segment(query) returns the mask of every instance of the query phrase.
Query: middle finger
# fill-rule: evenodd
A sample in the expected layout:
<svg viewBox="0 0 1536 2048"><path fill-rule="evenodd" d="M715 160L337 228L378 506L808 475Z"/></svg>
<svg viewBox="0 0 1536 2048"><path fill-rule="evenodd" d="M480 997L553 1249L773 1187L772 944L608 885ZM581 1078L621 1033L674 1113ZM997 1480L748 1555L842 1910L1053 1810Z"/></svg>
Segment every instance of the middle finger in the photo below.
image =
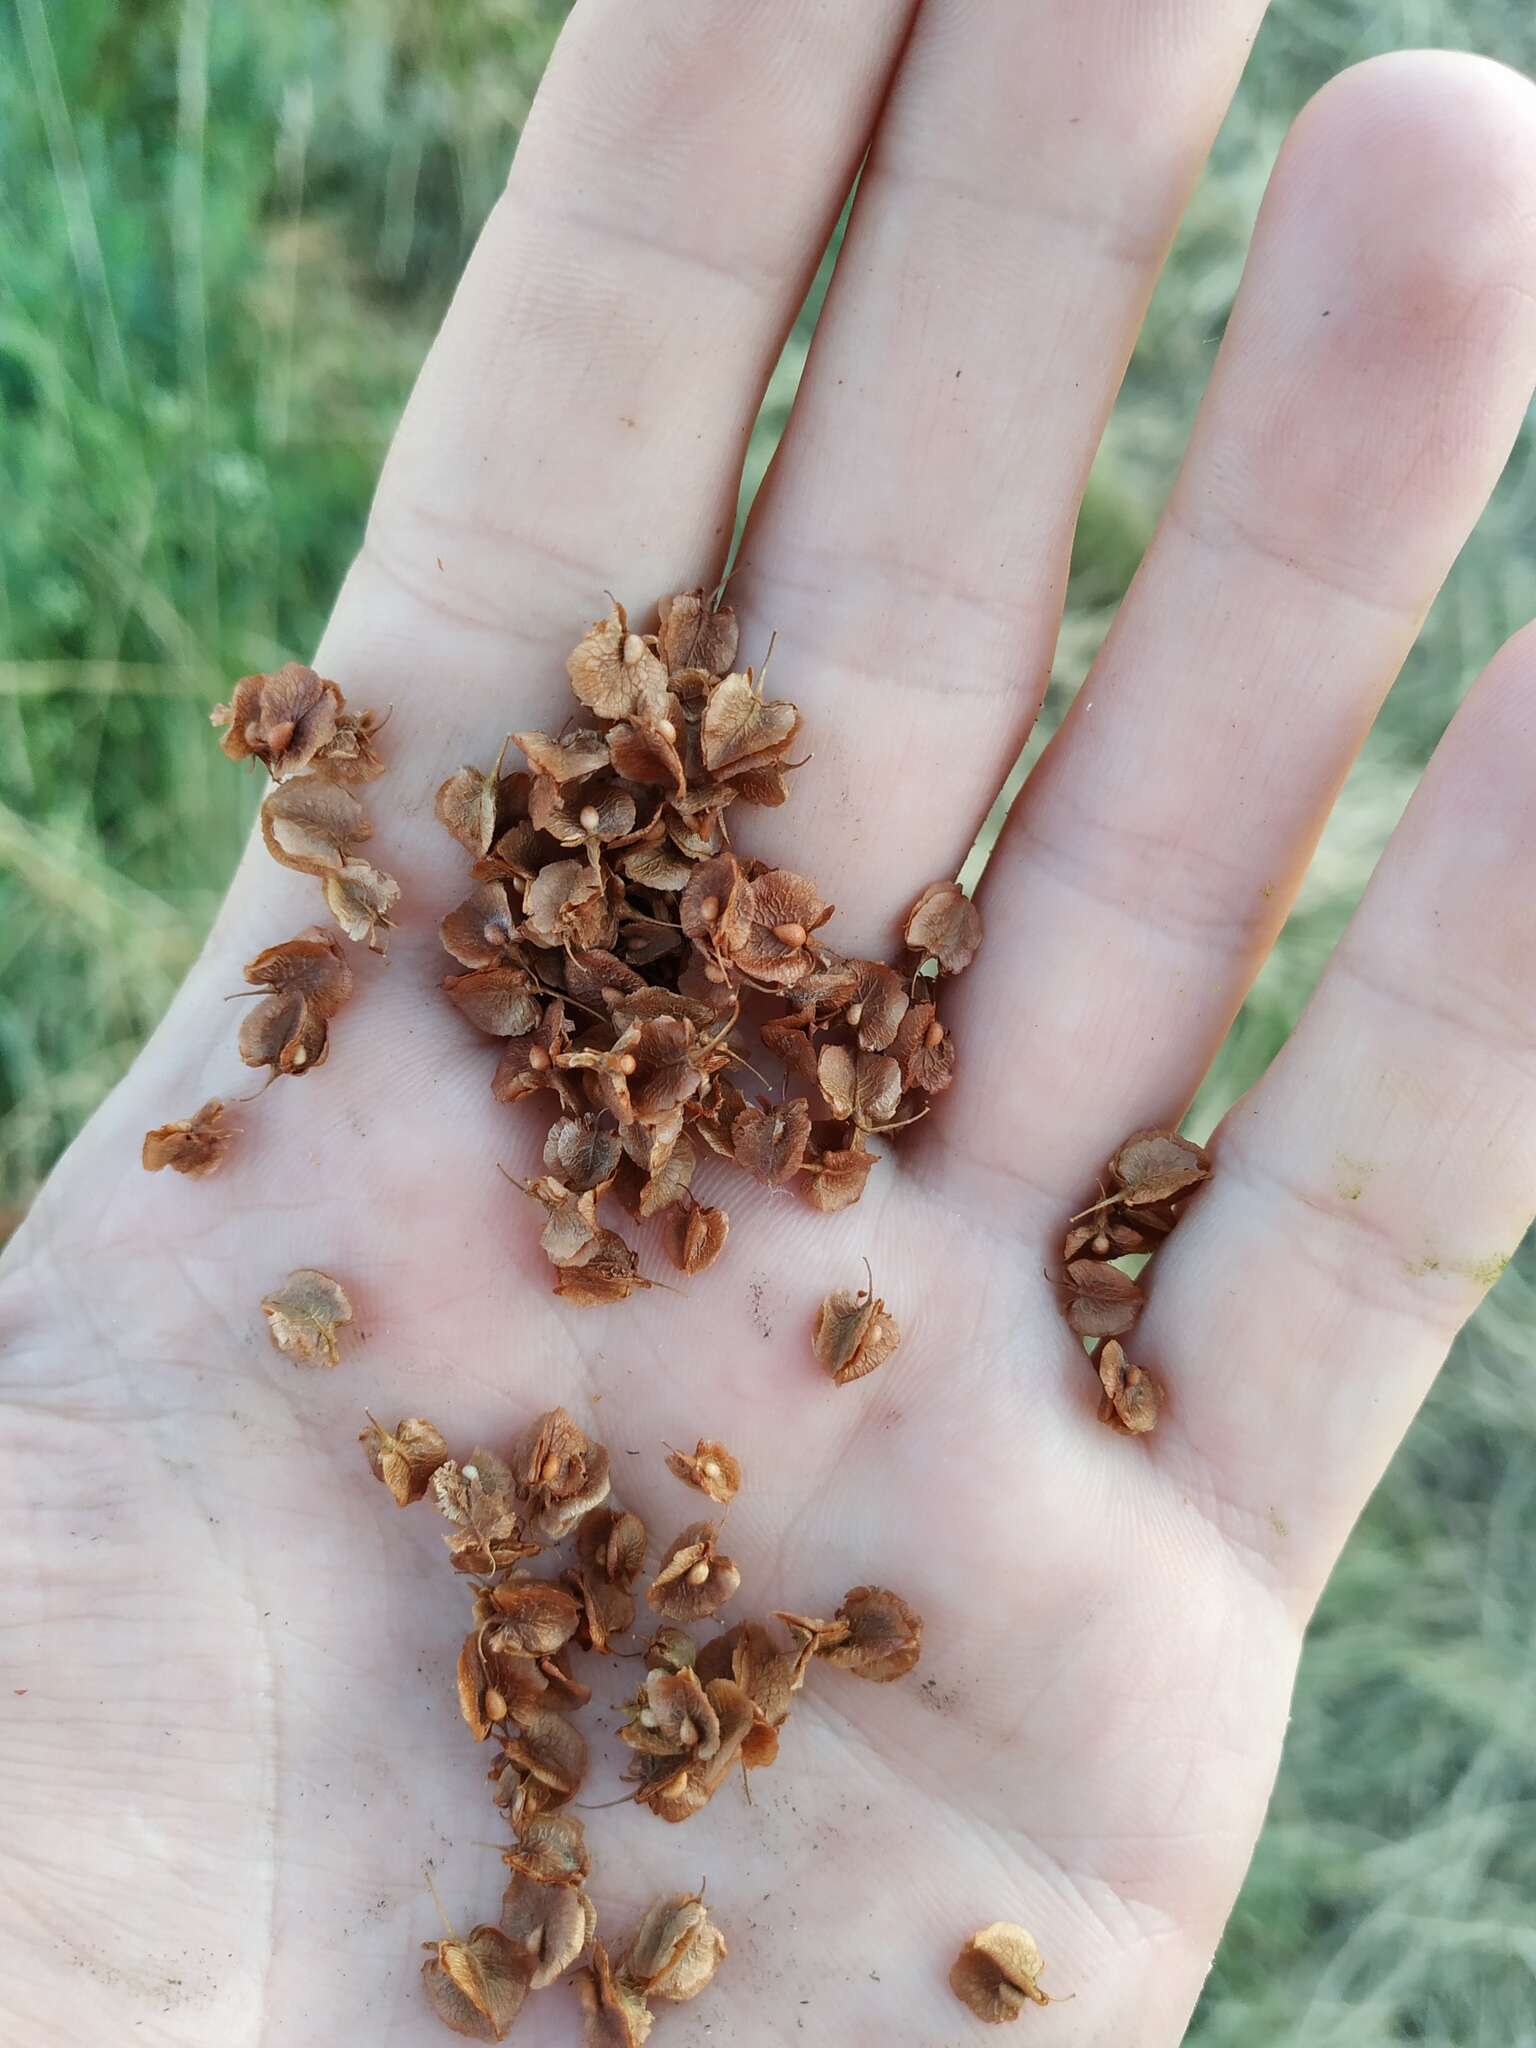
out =
<svg viewBox="0 0 1536 2048"><path fill-rule="evenodd" d="M744 538L733 598L755 627L782 629L780 687L804 706L816 758L795 780L796 854L810 873L837 872L840 944L883 952L891 917L927 881L956 871L1036 712L1051 662L1079 499L1156 276L1264 10L1263 0L1082 0L1070 6L1019 6L1016 0L925 0L877 136L789 429Z"/></svg>

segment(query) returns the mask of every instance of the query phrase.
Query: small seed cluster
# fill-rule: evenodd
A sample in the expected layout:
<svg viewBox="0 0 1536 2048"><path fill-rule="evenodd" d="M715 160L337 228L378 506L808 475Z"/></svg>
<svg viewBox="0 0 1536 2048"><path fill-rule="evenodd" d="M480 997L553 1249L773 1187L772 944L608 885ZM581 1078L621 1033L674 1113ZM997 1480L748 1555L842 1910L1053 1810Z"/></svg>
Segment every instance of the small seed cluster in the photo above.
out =
<svg viewBox="0 0 1536 2048"><path fill-rule="evenodd" d="M590 2048L640 2048L652 2026L650 2000L687 2000L706 1985L727 1949L696 1894L660 1900L613 1958L595 1938L596 1915L583 1887L590 1868L580 1823L565 1811L587 1776L587 1746L573 1716L592 1696L572 1665L575 1651L611 1655L636 1624L638 1587L656 1625L643 1652L645 1675L624 1708L620 1736L633 1754L633 1799L664 1821L680 1823L700 1812L731 1775L774 1764L792 1705L815 1661L880 1684L908 1674L921 1658L922 1620L901 1597L881 1587L854 1587L831 1620L780 1611L781 1636L763 1622L745 1619L701 1644L693 1632L736 1596L742 1580L713 1520L689 1522L648 1572L649 1534L638 1516L611 1503L611 1458L559 1407L537 1418L505 1457L481 1447L460 1463L433 1422L412 1417L388 1431L371 1418L361 1438L372 1470L399 1507L430 1498L449 1525L444 1538L451 1566L469 1580L471 1616L457 1666L460 1710L471 1735L491 1749L490 1796L514 1832L501 1920L433 1944L422 1974L430 2003L447 2026L474 2039L501 2041L528 1993L548 1985L592 1951L577 1980ZM723 1444L702 1438L693 1450L668 1453L671 1474L717 1506L728 1507L743 1483L740 1463ZM555 1575L533 1576L530 1560L561 1552Z"/></svg>
<svg viewBox="0 0 1536 2048"><path fill-rule="evenodd" d="M282 866L318 878L330 913L345 936L383 954L400 890L395 880L355 854L355 847L372 835L372 824L353 790L384 772L375 742L380 722L372 711L350 712L339 685L297 662L272 673L246 676L236 684L230 701L210 714L225 753L236 762L254 758L264 766L273 784L260 808L260 828L268 853ZM332 931L317 926L257 954L243 975L262 996L241 1022L238 1044L241 1060L274 1078L306 1074L326 1061L331 1021L353 992L353 974ZM141 1157L147 1171L170 1169L200 1179L218 1170L240 1128L227 1120L224 1102L214 1097L191 1116L153 1129L144 1138Z"/></svg>
<svg viewBox="0 0 1536 2048"><path fill-rule="evenodd" d="M1074 1332L1088 1341L1101 1388L1100 1419L1122 1433L1142 1435L1154 1430L1163 1398L1161 1386L1146 1369L1129 1361L1120 1340L1133 1329L1146 1303L1143 1281L1113 1262L1125 1257L1155 1253L1183 1216L1193 1191L1209 1177L1212 1164L1207 1150L1173 1130L1147 1129L1135 1132L1123 1142L1105 1167L1111 1190L1070 1222L1063 1244L1065 1318Z"/></svg>
<svg viewBox="0 0 1536 2048"><path fill-rule="evenodd" d="M698 1201L693 1178L705 1153L728 1160L771 1187L798 1183L814 1208L835 1212L857 1202L878 1159L870 1140L910 1125L954 1079L955 1043L937 1008L943 979L970 964L982 937L979 914L955 884L925 888L902 926L910 972L837 953L823 934L833 911L811 879L731 852L726 821L733 805L778 806L786 800L801 720L794 704L765 697L753 669L735 672L739 630L733 613L696 590L662 600L657 632L637 633L619 603L580 640L566 664L582 722L560 733L513 733L526 769L461 767L437 792L437 816L471 857L472 892L441 921L441 941L460 969L443 980L444 993L471 1024L505 1044L491 1087L500 1102L546 1097L553 1112L541 1174L525 1187L546 1213L543 1240L558 1294L580 1306L617 1301L645 1286L634 1250L599 1214L610 1194L635 1219L665 1216L670 1259L684 1273L702 1272L721 1255L730 1225L725 1209ZM736 1077L752 1072L743 1033L748 1010L794 1091L748 1097Z"/></svg>

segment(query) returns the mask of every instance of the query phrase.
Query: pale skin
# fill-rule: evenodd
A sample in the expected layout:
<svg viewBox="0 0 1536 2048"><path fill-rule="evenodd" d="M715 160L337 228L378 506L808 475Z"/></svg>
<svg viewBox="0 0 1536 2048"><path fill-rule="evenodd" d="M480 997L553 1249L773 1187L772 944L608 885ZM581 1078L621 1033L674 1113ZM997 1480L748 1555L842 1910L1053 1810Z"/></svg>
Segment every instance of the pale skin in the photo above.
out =
<svg viewBox="0 0 1536 2048"><path fill-rule="evenodd" d="M434 922L460 892L461 857L430 817L436 783L516 728L564 718L563 653L613 590L636 608L719 573L746 430L850 173L874 149L822 335L732 589L754 652L777 630L773 685L803 705L814 758L748 843L826 881L846 948L879 948L920 886L955 870L1032 718L1050 661L1077 499L1159 261L1260 19L1256 0L755 7L583 0L385 469L368 535L316 659L359 703L393 704L374 848L407 891L393 957L338 1019L330 1063L247 1104L228 1169L204 1185L139 1174L140 1133L244 1085L225 997L253 952L322 916L311 884L253 853L166 1024L61 1165L5 1261L6 1391L3 1979L16 2039L301 2048L446 2040L419 2000L416 1945L438 1931L424 1865L461 1929L497 1913L499 1828L451 1695L462 1609L429 1510L394 1511L354 1442L363 1416L431 1415L463 1449L558 1401L612 1445L620 1495L664 1542L702 1507L663 1471L662 1444L721 1437L748 1468L727 1532L745 1581L737 1611L829 1609L856 1582L893 1585L928 1617L924 1666L889 1688L819 1671L786 1731L781 1764L677 1830L629 1808L588 1815L603 1932L619 1938L653 1891L707 1882L732 1955L699 2005L662 2016L657 2039L943 2047L984 2037L945 1987L958 1943L999 1918L1029 1927L1066 2002L1019 2023L1062 2048L1178 2042L1247 1864L1277 1763L1301 1633L1341 1544L1447 1351L1536 1206L1536 640L1507 647L1460 711L1292 1043L1217 1134L1215 1180L1161 1259L1136 1348L1174 1390L1155 1439L1112 1436L1043 1273L1059 1227L1125 1131L1179 1117L1282 921L1342 773L1508 453L1536 372L1536 91L1490 62L1421 53L1350 72L1302 114L1279 163L1179 485L1095 673L1015 814L983 888L988 943L949 1001L961 1079L854 1212L830 1219L721 1175L734 1229L726 1259L685 1291L582 1312L552 1300L532 1212L496 1173L535 1161L540 1119L489 1100L494 1051L440 1003ZM865 1256L907 1334L879 1377L839 1391L818 1380L807 1337L817 1295L858 1281ZM255 1304L297 1264L337 1273L359 1308L336 1372L300 1372L268 1348ZM595 1672L593 1801L618 1790L606 1727L638 1666ZM538 2048L577 2037L563 1989L531 2001L514 2037Z"/></svg>

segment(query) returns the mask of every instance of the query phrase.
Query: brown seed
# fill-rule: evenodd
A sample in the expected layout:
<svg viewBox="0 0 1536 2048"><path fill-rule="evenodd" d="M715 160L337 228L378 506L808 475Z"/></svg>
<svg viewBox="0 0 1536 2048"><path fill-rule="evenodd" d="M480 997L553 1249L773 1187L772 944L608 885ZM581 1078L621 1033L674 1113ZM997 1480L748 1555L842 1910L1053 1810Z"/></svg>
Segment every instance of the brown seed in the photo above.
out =
<svg viewBox="0 0 1536 2048"><path fill-rule="evenodd" d="M1148 1434L1156 1427L1162 1396L1156 1381L1140 1367L1130 1364L1117 1340L1109 1337L1100 1347L1095 1360L1104 1396L1100 1410L1100 1418L1124 1434Z"/></svg>
<svg viewBox="0 0 1536 2048"><path fill-rule="evenodd" d="M811 1335L814 1355L838 1385L847 1384L878 1369L900 1345L900 1329L871 1286L858 1290L839 1290L827 1295L818 1308Z"/></svg>
<svg viewBox="0 0 1536 2048"><path fill-rule="evenodd" d="M335 1366L341 1361L336 1333L339 1326L352 1320L353 1308L340 1284L321 1270L302 1268L290 1273L282 1286L263 1298L261 1304L273 1345L296 1363Z"/></svg>
<svg viewBox="0 0 1536 2048"><path fill-rule="evenodd" d="M1077 1259L1068 1265L1064 1284L1068 1294L1067 1320L1071 1328L1082 1336L1114 1337L1122 1335L1133 1327L1146 1301L1137 1281L1114 1265L1098 1260Z"/></svg>
<svg viewBox="0 0 1536 2048"><path fill-rule="evenodd" d="M339 687L303 664L291 661L273 674L256 674L242 678L235 686L230 703L213 708L211 723L226 728L220 745L233 760L259 759L278 783L304 769L335 736L343 697Z"/></svg>
<svg viewBox="0 0 1536 2048"><path fill-rule="evenodd" d="M619 1960L619 1978L641 1996L685 2003L709 1985L728 1950L723 1935L711 1920L699 1894L682 1894L659 1900L649 1908Z"/></svg>
<svg viewBox="0 0 1536 2048"><path fill-rule="evenodd" d="M909 913L903 930L908 949L935 961L943 973L959 973L970 964L982 940L982 924L980 913L954 882L939 882L924 889Z"/></svg>
<svg viewBox="0 0 1536 2048"><path fill-rule="evenodd" d="M425 1497L436 1471L448 1461L448 1446L436 1426L422 1417L399 1421L393 1432L387 1431L369 1414L369 1428L359 1435L374 1475L386 1486L397 1506L406 1506Z"/></svg>
<svg viewBox="0 0 1536 2048"><path fill-rule="evenodd" d="M474 1928L467 1942L455 1937L428 1946L434 1950L422 1967L423 1986L436 2016L453 2032L480 2041L500 2042L505 2039L522 2006L531 1981L533 1967L526 1951L512 1942L498 1927L484 1925Z"/></svg>
<svg viewBox="0 0 1536 2048"><path fill-rule="evenodd" d="M670 1451L666 1461L669 1471L685 1484L705 1494L720 1506L728 1505L742 1486L742 1470L738 1461L722 1443L700 1439L693 1454Z"/></svg>
<svg viewBox="0 0 1536 2048"><path fill-rule="evenodd" d="M141 1161L145 1171L157 1172L167 1168L192 1178L205 1178L219 1170L230 1145L239 1133L239 1127L224 1122L225 1104L215 1097L202 1105L192 1117L163 1125L147 1132L142 1142Z"/></svg>
<svg viewBox="0 0 1536 2048"><path fill-rule="evenodd" d="M700 1522L685 1528L666 1552L661 1568L645 1593L648 1604L665 1619L686 1626L714 1614L732 1598L740 1585L740 1573L733 1561L716 1551L716 1529L712 1523Z"/></svg>
<svg viewBox="0 0 1536 2048"><path fill-rule="evenodd" d="M1007 1923L995 1923L974 1934L961 1950L950 1974L951 1989L975 2016L991 2025L1017 2020L1028 2001L1044 2007L1053 2001L1038 1985L1045 1964L1033 1939L1023 1928Z"/></svg>

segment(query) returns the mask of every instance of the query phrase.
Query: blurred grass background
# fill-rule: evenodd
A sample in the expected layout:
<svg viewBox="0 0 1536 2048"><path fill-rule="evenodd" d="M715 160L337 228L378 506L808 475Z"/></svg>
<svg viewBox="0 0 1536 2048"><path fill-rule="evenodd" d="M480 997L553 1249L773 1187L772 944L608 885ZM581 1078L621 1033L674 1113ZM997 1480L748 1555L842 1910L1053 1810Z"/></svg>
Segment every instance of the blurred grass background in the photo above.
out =
<svg viewBox="0 0 1536 2048"><path fill-rule="evenodd" d="M259 10L196 0L0 0L0 788L0 1235L152 1026L198 944L243 838L255 785L225 773L203 715L229 676L310 650L361 528L372 479L409 384L503 170L567 0L270 0ZM1313 1630L1272 1818L1189 2039L1200 2048L1536 2048L1536 1377L1536 1258L1524 1253L1472 1328L1355 1538ZM1479 48L1536 69L1536 13L1522 0L1277 0L1155 302L1081 520L1067 625L1042 736L1081 676L1148 535L1220 334L1268 167L1298 105L1336 69L1377 50L1420 42ZM1307 888L1196 1112L1202 1129L1260 1071L1284 1036L1448 716L1481 661L1536 610L1536 478L1527 436L1348 786ZM773 381L746 481L755 485L790 405L824 274Z"/></svg>

